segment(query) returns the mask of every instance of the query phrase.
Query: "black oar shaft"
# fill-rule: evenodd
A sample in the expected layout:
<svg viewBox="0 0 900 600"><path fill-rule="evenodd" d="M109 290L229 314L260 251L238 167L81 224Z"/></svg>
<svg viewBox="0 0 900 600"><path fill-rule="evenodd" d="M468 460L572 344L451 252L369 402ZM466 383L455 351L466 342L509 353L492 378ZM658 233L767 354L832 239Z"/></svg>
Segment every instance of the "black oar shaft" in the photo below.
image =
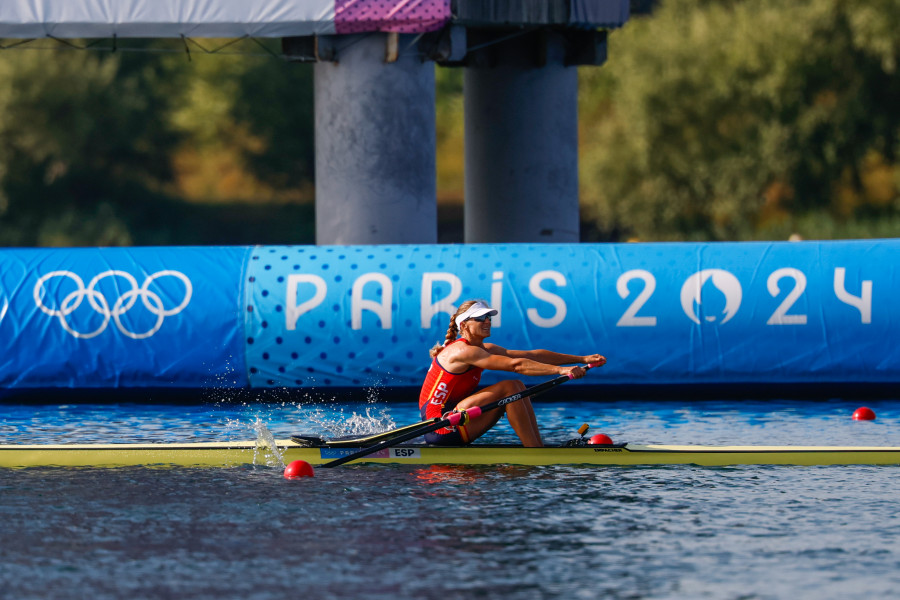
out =
<svg viewBox="0 0 900 600"><path fill-rule="evenodd" d="M477 406L452 414L448 417L401 435L389 439L321 465L324 468L335 467L426 434L448 426L455 426L461 422L466 422L472 418L476 418L486 412L527 397L535 396L572 379L572 375L562 375L554 379L531 387L506 397L497 400L482 407ZM585 370L600 365L594 364L584 366Z"/></svg>
<svg viewBox="0 0 900 600"><path fill-rule="evenodd" d="M331 447L356 447L367 446L402 435L408 432L436 422L441 418L439 416L431 419L408 425L391 430L372 435L352 438L340 438L328 440L323 444Z"/></svg>

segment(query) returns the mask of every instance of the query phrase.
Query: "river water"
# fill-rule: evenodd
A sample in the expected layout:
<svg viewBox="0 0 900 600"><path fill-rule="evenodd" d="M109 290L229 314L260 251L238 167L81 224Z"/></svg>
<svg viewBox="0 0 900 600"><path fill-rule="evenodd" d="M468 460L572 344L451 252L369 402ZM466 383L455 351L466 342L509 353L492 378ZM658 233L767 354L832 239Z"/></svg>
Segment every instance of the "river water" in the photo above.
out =
<svg viewBox="0 0 900 600"><path fill-rule="evenodd" d="M900 486L900 466L802 467L435 467L363 465L317 470L315 478L285 480L280 465L262 465L225 469L149 468L0 470L0 598L369 598L627 598L798 599L895 598L900 587L900 518L895 504ZM546 443L563 442L585 421L619 442L664 443L900 445L900 401L866 401L879 414L876 422L852 422L853 401L599 401L587 398L561 402L535 402ZM350 405L328 400L255 403L208 402L195 405L1 405L3 443L127 441L196 441L251 438L260 430L282 438L300 432L328 435L371 432L418 420L415 407L373 400ZM501 426L484 441L514 441L509 426Z"/></svg>

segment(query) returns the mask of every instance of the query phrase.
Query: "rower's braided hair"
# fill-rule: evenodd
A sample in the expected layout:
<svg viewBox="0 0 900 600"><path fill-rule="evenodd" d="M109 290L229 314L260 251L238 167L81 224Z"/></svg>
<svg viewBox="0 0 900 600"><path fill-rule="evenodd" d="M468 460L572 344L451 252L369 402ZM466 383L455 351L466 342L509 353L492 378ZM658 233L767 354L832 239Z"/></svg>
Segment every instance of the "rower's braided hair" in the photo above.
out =
<svg viewBox="0 0 900 600"><path fill-rule="evenodd" d="M479 300L473 299L462 303L457 310L451 317L445 339L444 344L436 344L431 348L429 353L432 358L436 357L445 347L457 339L459 333L459 329L455 321L455 319Z"/></svg>

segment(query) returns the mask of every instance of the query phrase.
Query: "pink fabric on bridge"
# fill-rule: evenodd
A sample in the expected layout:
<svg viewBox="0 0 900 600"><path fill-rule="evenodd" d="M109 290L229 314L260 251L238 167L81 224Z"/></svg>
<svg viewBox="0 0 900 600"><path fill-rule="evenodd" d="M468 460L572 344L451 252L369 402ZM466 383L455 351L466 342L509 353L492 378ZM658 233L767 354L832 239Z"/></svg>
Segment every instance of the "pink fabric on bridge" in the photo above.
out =
<svg viewBox="0 0 900 600"><path fill-rule="evenodd" d="M369 32L375 31L405 33L419 33L437 30L449 22L451 16L450 7L450 0L335 0L335 29L337 34L345 34Z"/></svg>

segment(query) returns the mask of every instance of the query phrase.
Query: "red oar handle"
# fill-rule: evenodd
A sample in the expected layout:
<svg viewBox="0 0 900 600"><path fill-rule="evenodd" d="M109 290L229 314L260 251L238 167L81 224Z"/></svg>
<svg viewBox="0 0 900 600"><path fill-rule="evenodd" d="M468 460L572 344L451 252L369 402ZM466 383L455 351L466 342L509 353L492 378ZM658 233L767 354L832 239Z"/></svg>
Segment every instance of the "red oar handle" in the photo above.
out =
<svg viewBox="0 0 900 600"><path fill-rule="evenodd" d="M477 406L474 406L459 412L453 412L448 415L446 419L450 426L456 426L467 423L472 419L479 417L483 412L481 407Z"/></svg>

